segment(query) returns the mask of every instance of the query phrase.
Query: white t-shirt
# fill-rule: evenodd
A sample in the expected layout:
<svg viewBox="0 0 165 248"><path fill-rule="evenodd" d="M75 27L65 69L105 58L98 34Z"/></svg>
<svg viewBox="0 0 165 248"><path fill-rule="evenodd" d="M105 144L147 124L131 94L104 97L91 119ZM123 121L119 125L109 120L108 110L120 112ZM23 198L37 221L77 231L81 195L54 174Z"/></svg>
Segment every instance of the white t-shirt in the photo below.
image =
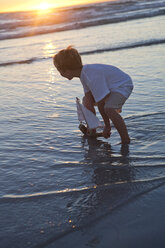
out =
<svg viewBox="0 0 165 248"><path fill-rule="evenodd" d="M88 64L83 66L80 77L80 80L83 86L85 94L86 93L90 91L91 91L92 94L96 102L98 102L104 98L105 96L111 92L117 92L128 98L131 93L133 89L133 84L130 76L115 66L102 64Z"/></svg>

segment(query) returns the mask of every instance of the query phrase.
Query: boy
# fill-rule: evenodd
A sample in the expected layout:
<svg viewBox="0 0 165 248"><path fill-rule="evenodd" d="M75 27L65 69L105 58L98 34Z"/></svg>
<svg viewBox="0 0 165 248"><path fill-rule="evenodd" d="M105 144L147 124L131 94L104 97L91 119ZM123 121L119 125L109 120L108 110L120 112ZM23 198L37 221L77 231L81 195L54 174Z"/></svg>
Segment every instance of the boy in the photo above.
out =
<svg viewBox="0 0 165 248"><path fill-rule="evenodd" d="M83 102L86 107L94 113L95 113L94 105L97 104L100 113L104 121L105 125L103 133L104 138L110 137L111 131L110 120L112 121L120 136L122 144L129 144L130 140L125 123L123 119L120 115L121 109L123 105L131 93L133 89L133 84L130 76L116 67L111 65L97 64L91 64L83 65L82 62L81 57L77 50L70 46L58 52L53 58L54 65L62 76L70 80L77 76L80 80L83 86L85 95Z"/></svg>

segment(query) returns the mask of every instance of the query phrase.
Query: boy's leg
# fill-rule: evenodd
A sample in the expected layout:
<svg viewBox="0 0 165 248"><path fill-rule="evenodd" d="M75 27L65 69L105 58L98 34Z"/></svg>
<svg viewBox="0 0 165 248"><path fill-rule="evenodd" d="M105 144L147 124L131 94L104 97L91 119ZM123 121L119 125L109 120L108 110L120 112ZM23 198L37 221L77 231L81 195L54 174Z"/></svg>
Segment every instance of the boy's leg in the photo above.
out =
<svg viewBox="0 0 165 248"><path fill-rule="evenodd" d="M128 144L130 143L130 139L128 133L127 128L123 119L120 115L121 114L117 113L115 109L111 108L105 108L105 112L107 115L112 121L115 127L119 133L120 135L122 144Z"/></svg>
<svg viewBox="0 0 165 248"><path fill-rule="evenodd" d="M120 113L123 105L127 99L122 95L119 93L115 92L111 92L109 97L105 100L105 104L104 106L105 112L107 115L112 121L115 127L119 133L121 138L121 142L124 144L128 144L130 143L130 139L128 133L125 123L123 119L119 113Z"/></svg>

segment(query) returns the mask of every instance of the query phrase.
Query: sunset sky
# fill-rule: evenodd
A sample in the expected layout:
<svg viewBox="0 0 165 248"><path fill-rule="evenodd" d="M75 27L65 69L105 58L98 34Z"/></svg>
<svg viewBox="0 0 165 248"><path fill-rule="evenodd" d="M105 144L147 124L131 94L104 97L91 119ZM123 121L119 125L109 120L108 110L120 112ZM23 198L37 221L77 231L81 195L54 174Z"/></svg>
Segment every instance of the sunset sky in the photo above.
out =
<svg viewBox="0 0 165 248"><path fill-rule="evenodd" d="M48 8L48 7L52 8L66 6L74 5L79 4L91 3L98 2L103 2L108 0L61 0L30 0L26 1L22 0L0 0L0 7L1 5L0 12L18 11L25 10L44 9Z"/></svg>

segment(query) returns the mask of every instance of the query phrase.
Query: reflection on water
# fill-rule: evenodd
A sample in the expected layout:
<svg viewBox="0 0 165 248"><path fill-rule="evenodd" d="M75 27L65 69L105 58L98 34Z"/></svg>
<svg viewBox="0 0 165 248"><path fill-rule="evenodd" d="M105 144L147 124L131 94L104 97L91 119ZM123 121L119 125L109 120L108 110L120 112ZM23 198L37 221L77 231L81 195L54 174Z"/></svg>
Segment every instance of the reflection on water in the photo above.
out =
<svg viewBox="0 0 165 248"><path fill-rule="evenodd" d="M134 167L131 166L129 155L129 145L126 146L122 145L120 147L120 153L116 152L109 143L98 139L92 138L87 138L84 136L81 141L82 147L82 151L84 155L83 166L84 171L83 176L87 178L88 190L81 192L81 194L73 194L68 204L68 212L73 224L76 228L82 226L100 216L110 210L121 204L130 197L130 192L132 189L131 185L135 178L134 173ZM89 187L92 183L93 187Z"/></svg>
<svg viewBox="0 0 165 248"><path fill-rule="evenodd" d="M83 137L82 140L82 146L84 149L84 158L86 162L92 166L94 174L93 177L93 182L97 185L101 185L122 182L128 182L134 179L134 176L133 169L130 164L129 155L129 145L121 145L120 152L119 154L115 153L115 152L109 143L104 141L93 138L87 138ZM85 149L86 146L88 146L88 149Z"/></svg>
<svg viewBox="0 0 165 248"><path fill-rule="evenodd" d="M53 56L54 52L54 51L56 48L55 43L54 45L52 40L51 40L46 42L44 47L43 48L43 52L44 58L50 58L48 57Z"/></svg>
<svg viewBox="0 0 165 248"><path fill-rule="evenodd" d="M159 177L157 174L157 168L147 168L145 171L145 167L136 168L136 163L133 163L133 158L130 154L131 145L124 145L118 146L119 152L107 142L93 138L88 138L84 136L81 141L84 158L83 163L84 169L84 175L88 174L88 184L93 183L94 187L89 187L88 190L72 196L68 205L68 212L74 226L74 228L80 228L110 213L117 208L121 207L129 201L138 197L145 193L158 187L164 183L164 177ZM148 175L150 169L153 178Z"/></svg>
<svg viewBox="0 0 165 248"><path fill-rule="evenodd" d="M165 168L163 160L160 167L161 157L163 153L164 131L163 126L164 114L159 114L155 115L151 115L147 118L139 116L130 117L127 119L130 131L134 130L136 125L136 135L134 132L135 141L128 146L118 145L111 145L103 140L83 137L78 136L74 137L69 134L61 139L55 140L53 136L49 136L42 145L43 150L38 154L44 154L46 159L37 172L34 179L38 187L34 189L35 193L13 198L8 196L8 199L2 199L1 206L1 212L3 217L1 221L2 226L9 226L11 221L25 233L24 240L28 239L26 233L26 228L18 219L23 219L25 223L31 223L28 227L31 233L39 233L35 236L39 245L35 247L45 247L55 241L69 232L81 229L101 218L113 214L113 212L137 197L160 186L164 181L164 172ZM48 159L54 159L57 154L57 145L59 145L59 150L63 149L62 155L69 154L68 162L72 155L78 160L74 162L71 162L54 164L49 168ZM161 146L155 156L153 152L157 138ZM148 151L148 144L151 144L151 136L154 137L153 150ZM44 188L52 183L52 192ZM10 220L7 215L14 210L16 214L11 214ZM49 173L53 173L52 181L47 180L50 178ZM63 186L61 190L58 189L63 181ZM25 211L29 212L29 216L25 216ZM44 177L43 183L38 180ZM55 183L57 183L58 187L55 191ZM47 235L40 236L44 231ZM137 141L141 140L139 147ZM154 122L154 129L151 129L151 124L153 128ZM33 243L30 236L29 240ZM26 246L22 244L21 248ZM47 146L50 150L48 153ZM67 154L63 151L66 149ZM161 131L159 128L161 123ZM157 143L156 148L159 148ZM33 163L32 167L36 166ZM41 143L39 147L41 150Z"/></svg>

